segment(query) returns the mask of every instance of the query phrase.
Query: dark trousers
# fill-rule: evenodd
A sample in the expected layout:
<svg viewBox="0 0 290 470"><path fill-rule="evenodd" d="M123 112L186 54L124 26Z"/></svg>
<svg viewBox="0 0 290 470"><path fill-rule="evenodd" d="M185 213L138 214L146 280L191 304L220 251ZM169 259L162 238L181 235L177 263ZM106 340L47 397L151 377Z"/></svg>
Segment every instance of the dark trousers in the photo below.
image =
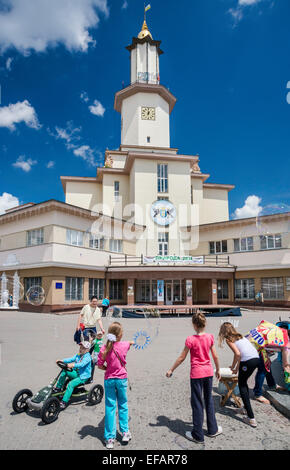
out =
<svg viewBox="0 0 290 470"><path fill-rule="evenodd" d="M207 425L208 433L212 435L216 433L218 430L217 422L216 422L214 406L212 394L212 389L213 377L205 377L207 378L191 379L191 401L193 421L193 425L192 436L193 438L202 442L204 441L203 423L204 417L204 404L206 411ZM204 403L202 402L204 397Z"/></svg>
<svg viewBox="0 0 290 470"><path fill-rule="evenodd" d="M106 315L106 313L109 307L109 305L107 306L103 305L102 308L102 316L105 317Z"/></svg>
<svg viewBox="0 0 290 470"><path fill-rule="evenodd" d="M276 383L271 371L269 372L266 370L263 358L261 354L259 356L259 364L257 373L255 379L255 386L253 390L254 392L255 397L260 397L262 394L262 389L265 378L269 387L270 388L274 388L276 387Z"/></svg>
<svg viewBox="0 0 290 470"><path fill-rule="evenodd" d="M238 378L238 383L241 397L248 416L250 419L254 419L254 416L250 401L249 391L247 381L254 371L259 365L259 358L254 358L247 361L240 363Z"/></svg>

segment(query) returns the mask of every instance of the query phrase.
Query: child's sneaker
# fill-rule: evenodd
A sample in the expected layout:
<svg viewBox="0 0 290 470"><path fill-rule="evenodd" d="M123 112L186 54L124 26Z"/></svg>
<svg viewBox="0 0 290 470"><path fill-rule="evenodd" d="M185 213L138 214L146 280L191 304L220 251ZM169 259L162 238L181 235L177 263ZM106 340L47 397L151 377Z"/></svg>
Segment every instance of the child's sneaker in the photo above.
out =
<svg viewBox="0 0 290 470"><path fill-rule="evenodd" d="M243 421L247 424L254 428L258 427L257 426L257 423L255 419L251 419L247 416L243 418Z"/></svg>
<svg viewBox="0 0 290 470"><path fill-rule="evenodd" d="M108 439L106 442L106 448L109 449L113 449L114 447L114 439Z"/></svg>
<svg viewBox="0 0 290 470"><path fill-rule="evenodd" d="M66 409L66 408L68 405L66 402L62 401L60 403L60 409L62 410Z"/></svg>
<svg viewBox="0 0 290 470"><path fill-rule="evenodd" d="M128 432L124 432L123 434L122 441L124 443L128 443L132 438L132 436L129 430Z"/></svg>

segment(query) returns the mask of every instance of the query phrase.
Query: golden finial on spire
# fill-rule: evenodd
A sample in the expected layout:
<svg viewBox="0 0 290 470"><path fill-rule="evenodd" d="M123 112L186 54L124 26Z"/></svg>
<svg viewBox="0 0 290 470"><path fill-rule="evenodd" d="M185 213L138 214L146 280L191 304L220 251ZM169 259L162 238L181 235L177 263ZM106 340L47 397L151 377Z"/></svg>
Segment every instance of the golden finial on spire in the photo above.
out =
<svg viewBox="0 0 290 470"><path fill-rule="evenodd" d="M151 5L150 4L146 6L145 7L145 2L144 4L144 20L143 24L142 29L138 35L138 38L141 39L146 38L144 37L150 36L151 39L153 39L153 38L148 28L146 21L146 13L151 7Z"/></svg>

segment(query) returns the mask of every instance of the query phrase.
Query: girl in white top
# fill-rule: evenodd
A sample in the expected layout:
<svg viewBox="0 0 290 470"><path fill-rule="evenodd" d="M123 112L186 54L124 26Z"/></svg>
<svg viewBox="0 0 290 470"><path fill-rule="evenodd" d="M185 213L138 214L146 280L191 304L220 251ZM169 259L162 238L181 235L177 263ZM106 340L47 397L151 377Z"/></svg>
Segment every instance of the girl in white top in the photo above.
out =
<svg viewBox="0 0 290 470"><path fill-rule="evenodd" d="M234 354L232 366L230 367L234 374L238 374L238 383L241 397L243 401L247 416L243 420L252 427L257 427L250 401L249 392L247 381L259 364L259 356L257 351L247 338L243 337L240 333L237 332L231 323L226 322L221 325L218 337L219 341L219 346L222 346L223 342L226 342Z"/></svg>

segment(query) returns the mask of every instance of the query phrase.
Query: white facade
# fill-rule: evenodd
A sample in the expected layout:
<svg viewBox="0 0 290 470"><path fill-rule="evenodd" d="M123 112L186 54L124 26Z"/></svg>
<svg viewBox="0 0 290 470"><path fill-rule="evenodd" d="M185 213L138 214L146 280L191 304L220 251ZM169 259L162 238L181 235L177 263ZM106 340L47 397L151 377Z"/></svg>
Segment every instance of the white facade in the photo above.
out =
<svg viewBox="0 0 290 470"><path fill-rule="evenodd" d="M137 93L123 100L122 107L121 145L151 146L156 147L163 147L170 148L170 123L169 104L159 95L155 93ZM142 118L142 109L144 108L154 109L154 119L146 120Z"/></svg>

